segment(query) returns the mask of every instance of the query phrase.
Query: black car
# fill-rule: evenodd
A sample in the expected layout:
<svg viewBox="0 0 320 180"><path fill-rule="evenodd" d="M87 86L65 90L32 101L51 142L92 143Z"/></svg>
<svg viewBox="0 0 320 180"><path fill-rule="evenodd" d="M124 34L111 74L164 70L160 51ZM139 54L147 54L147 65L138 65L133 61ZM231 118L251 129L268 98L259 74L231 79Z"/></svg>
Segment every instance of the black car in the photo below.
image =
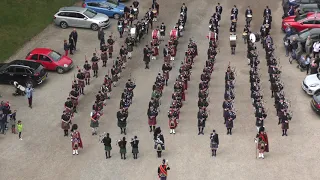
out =
<svg viewBox="0 0 320 180"><path fill-rule="evenodd" d="M288 11L291 5L292 6L297 7L301 5L302 4L320 4L320 0L282 0L282 5L284 14L286 14Z"/></svg>
<svg viewBox="0 0 320 180"><path fill-rule="evenodd" d="M305 45L308 35L312 40L312 42L320 41L320 28L314 28L310 29L306 29L296 34L292 35L287 38L290 38L291 42L294 36L298 42L302 44L301 45L303 49L304 53L305 51Z"/></svg>
<svg viewBox="0 0 320 180"><path fill-rule="evenodd" d="M24 86L28 85L26 84L31 84L33 87L40 84L46 79L48 74L44 67L39 63L33 61L19 60L15 60L9 63L0 63L0 83L5 84L13 84L14 81L16 81L20 84Z"/></svg>
<svg viewBox="0 0 320 180"><path fill-rule="evenodd" d="M313 96L312 100L311 100L310 104L312 108L316 113L320 115L320 93L315 93Z"/></svg>

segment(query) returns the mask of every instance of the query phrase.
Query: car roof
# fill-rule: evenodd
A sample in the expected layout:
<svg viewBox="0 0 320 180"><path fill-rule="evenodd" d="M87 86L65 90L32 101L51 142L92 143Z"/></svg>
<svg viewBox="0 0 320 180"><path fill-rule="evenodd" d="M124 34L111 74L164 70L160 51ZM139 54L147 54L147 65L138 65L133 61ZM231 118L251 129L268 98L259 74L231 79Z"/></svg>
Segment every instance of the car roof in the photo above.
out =
<svg viewBox="0 0 320 180"><path fill-rule="evenodd" d="M35 48L37 49L33 49L30 53L31 54L43 54L47 55L53 51L52 49L46 48Z"/></svg>
<svg viewBox="0 0 320 180"><path fill-rule="evenodd" d="M39 67L39 63L35 62L36 61L22 60L15 60L11 61L8 65L13 65L13 66L17 65L31 67L29 68L37 69Z"/></svg>
<svg viewBox="0 0 320 180"><path fill-rule="evenodd" d="M319 34L318 33L320 34L320 28L312 28L309 32L313 34L315 33Z"/></svg>
<svg viewBox="0 0 320 180"><path fill-rule="evenodd" d="M319 8L319 4L302 4L298 7L301 8Z"/></svg>
<svg viewBox="0 0 320 180"><path fill-rule="evenodd" d="M68 11L81 12L85 12L83 11L87 10L87 8L72 6L70 7L63 7L58 10L61 11Z"/></svg>

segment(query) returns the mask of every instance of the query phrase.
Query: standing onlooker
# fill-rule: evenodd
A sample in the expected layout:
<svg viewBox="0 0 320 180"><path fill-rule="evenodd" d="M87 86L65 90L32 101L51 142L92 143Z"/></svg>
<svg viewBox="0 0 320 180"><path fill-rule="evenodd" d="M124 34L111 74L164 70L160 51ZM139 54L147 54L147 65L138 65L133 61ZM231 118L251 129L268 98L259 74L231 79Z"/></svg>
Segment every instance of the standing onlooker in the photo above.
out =
<svg viewBox="0 0 320 180"><path fill-rule="evenodd" d="M69 46L69 45L67 41L68 40L64 40L64 46L65 56L68 56Z"/></svg>
<svg viewBox="0 0 320 180"><path fill-rule="evenodd" d="M75 49L75 45L74 40L71 34L69 36L69 46L70 54L73 55L73 50Z"/></svg>
<svg viewBox="0 0 320 180"><path fill-rule="evenodd" d="M0 110L0 132L3 134L5 134L5 129L6 119L6 115L2 112Z"/></svg>
<svg viewBox="0 0 320 180"><path fill-rule="evenodd" d="M309 73L310 67L310 61L311 63L310 56L308 55L306 55L305 62L304 61L306 68L306 75L310 74Z"/></svg>
<svg viewBox="0 0 320 180"><path fill-rule="evenodd" d="M306 54L309 55L311 54L312 42L313 44L311 37L309 36L308 35L305 46Z"/></svg>
<svg viewBox="0 0 320 180"><path fill-rule="evenodd" d="M290 62L291 64L292 60L296 60L297 58L297 52L298 46L298 42L294 36L291 43L290 42L291 46L291 51L292 49L291 58L291 62Z"/></svg>
<svg viewBox="0 0 320 180"><path fill-rule="evenodd" d="M70 35L71 35L74 41L74 50L76 50L77 44L78 34L76 30L77 29L73 29L73 30Z"/></svg>
<svg viewBox="0 0 320 180"><path fill-rule="evenodd" d="M26 95L28 99L28 103L30 108L32 108L32 103L33 93L34 89L32 88L30 84L28 84L26 90Z"/></svg>
<svg viewBox="0 0 320 180"><path fill-rule="evenodd" d="M103 28L100 28L98 32L98 39L100 42L100 49L104 43L105 45L105 36L104 38L105 34L103 30Z"/></svg>
<svg viewBox="0 0 320 180"><path fill-rule="evenodd" d="M318 41L314 43L313 46L313 56L314 58L319 57L320 45L319 41Z"/></svg>
<svg viewBox="0 0 320 180"><path fill-rule="evenodd" d="M16 114L17 110L14 110L14 111L10 116L11 129L13 134L16 134Z"/></svg>
<svg viewBox="0 0 320 180"><path fill-rule="evenodd" d="M19 120L17 124L18 136L19 134L19 139L22 140L21 134L23 129L23 126L20 120Z"/></svg>

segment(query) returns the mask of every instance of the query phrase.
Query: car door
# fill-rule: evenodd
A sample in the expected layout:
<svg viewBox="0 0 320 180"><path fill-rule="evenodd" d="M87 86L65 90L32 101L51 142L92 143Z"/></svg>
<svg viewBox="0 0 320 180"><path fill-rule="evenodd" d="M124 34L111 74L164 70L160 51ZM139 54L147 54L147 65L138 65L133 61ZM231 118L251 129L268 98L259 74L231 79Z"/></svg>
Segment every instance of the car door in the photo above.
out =
<svg viewBox="0 0 320 180"><path fill-rule="evenodd" d="M39 54L32 54L30 58L28 59L33 60L35 60L33 61L39 62Z"/></svg>
<svg viewBox="0 0 320 180"><path fill-rule="evenodd" d="M39 60L38 62L42 64L46 69L51 70L55 70L56 66L55 65L52 61L48 56L44 55L40 54L42 55L39 55Z"/></svg>
<svg viewBox="0 0 320 180"><path fill-rule="evenodd" d="M14 76L14 81L16 81L20 84L24 84L29 77L28 76L24 67L17 66L15 67Z"/></svg>
<svg viewBox="0 0 320 180"><path fill-rule="evenodd" d="M4 84L7 84L11 82L12 81L14 81L14 67L10 66L8 67L4 70L5 71L0 72L0 82Z"/></svg>
<svg viewBox="0 0 320 180"><path fill-rule="evenodd" d="M77 13L77 15L79 22L81 25L81 27L87 28L91 28L91 25L92 23L88 17L83 14L79 13Z"/></svg>
<svg viewBox="0 0 320 180"><path fill-rule="evenodd" d="M101 9L99 3L95 2L89 2L91 3L87 3L88 8L93 10L99 13L103 13L102 10L104 9Z"/></svg>
<svg viewBox="0 0 320 180"><path fill-rule="evenodd" d="M101 8L102 8L104 12L102 13L105 14L110 17L112 17L114 13L113 14L113 9L109 2L103 1L99 2L100 9Z"/></svg>

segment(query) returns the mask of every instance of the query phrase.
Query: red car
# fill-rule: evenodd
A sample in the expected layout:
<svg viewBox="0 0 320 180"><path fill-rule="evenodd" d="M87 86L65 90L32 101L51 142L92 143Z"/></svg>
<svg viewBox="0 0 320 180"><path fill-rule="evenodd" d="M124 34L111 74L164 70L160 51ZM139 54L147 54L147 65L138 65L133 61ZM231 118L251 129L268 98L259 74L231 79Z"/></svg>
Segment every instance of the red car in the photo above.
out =
<svg viewBox="0 0 320 180"><path fill-rule="evenodd" d="M45 48L37 48L33 50L26 56L26 60L33 60L37 62L42 64L47 70L56 71L60 74L61 74L68 71L73 68L74 65L72 59L55 51L51 49Z"/></svg>
<svg viewBox="0 0 320 180"><path fill-rule="evenodd" d="M295 32L299 32L306 29L311 28L320 28L320 13L310 12L299 16L290 16L283 19L282 24L282 30L284 31L289 24L291 26L293 31Z"/></svg>

